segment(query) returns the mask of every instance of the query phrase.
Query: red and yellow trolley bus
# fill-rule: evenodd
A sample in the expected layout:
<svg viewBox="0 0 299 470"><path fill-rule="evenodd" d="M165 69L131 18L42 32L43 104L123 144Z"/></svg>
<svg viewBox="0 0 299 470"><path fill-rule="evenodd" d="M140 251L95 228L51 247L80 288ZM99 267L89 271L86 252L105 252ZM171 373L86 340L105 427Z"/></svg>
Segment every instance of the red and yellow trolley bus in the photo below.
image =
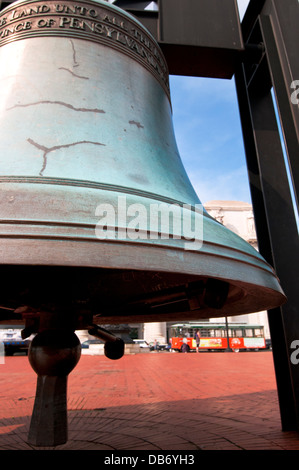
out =
<svg viewBox="0 0 299 470"><path fill-rule="evenodd" d="M266 349L266 343L264 335L264 327L261 325L252 325L241 323L221 323L203 322L191 323L180 323L172 325L170 331L170 345L172 350L177 351L182 351L182 345L187 343L189 351L195 351L196 347L195 334L198 329L200 333L200 341L199 350L226 350L230 349L235 351L244 350L255 350Z"/></svg>

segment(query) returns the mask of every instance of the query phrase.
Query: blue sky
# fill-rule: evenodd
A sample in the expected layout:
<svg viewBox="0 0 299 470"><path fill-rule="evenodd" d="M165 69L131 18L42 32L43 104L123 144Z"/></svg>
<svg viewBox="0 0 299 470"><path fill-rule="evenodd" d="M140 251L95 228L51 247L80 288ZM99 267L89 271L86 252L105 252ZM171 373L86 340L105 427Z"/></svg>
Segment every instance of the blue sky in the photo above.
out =
<svg viewBox="0 0 299 470"><path fill-rule="evenodd" d="M203 79L203 78L171 76L170 80L173 111L173 121L176 139L180 155L189 177L202 203L212 200L237 200L251 203L242 134L234 80Z"/></svg>
<svg viewBox="0 0 299 470"><path fill-rule="evenodd" d="M191 77L171 76L170 81L173 112L173 121L177 143L182 160L191 182L203 204L211 200L237 200L251 203L244 148L234 78L230 80ZM248 4L248 0L238 0L241 19Z"/></svg>

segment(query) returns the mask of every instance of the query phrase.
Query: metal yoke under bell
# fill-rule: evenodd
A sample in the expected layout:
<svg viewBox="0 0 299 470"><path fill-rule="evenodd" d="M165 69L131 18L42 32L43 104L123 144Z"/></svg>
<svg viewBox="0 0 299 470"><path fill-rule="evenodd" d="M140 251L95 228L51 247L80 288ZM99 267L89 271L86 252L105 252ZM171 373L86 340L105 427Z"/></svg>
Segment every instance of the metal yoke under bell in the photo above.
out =
<svg viewBox="0 0 299 470"><path fill-rule="evenodd" d="M238 315L273 308L283 303L285 298L274 272L254 248L199 209L201 203L188 179L179 155L173 129L167 65L157 43L139 22L126 12L103 1L25 1L18 1L2 11L0 17L0 186L0 259L3 284L0 305L6 308L0 314L20 322L19 307L28 306L33 310L75 311L79 315L92 315L97 324L104 323L159 321ZM162 211L173 208L175 214L172 223L160 217L156 226L149 218L153 207ZM197 231L183 233L181 222L191 220Z"/></svg>

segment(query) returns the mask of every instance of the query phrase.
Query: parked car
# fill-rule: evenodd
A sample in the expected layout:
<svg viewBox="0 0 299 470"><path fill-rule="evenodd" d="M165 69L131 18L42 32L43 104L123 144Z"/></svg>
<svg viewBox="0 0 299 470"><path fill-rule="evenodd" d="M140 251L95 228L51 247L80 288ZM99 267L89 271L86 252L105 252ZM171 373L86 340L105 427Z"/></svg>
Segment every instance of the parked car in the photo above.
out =
<svg viewBox="0 0 299 470"><path fill-rule="evenodd" d="M133 339L133 341L134 343L139 345L142 348L148 348L150 347L148 343L143 339Z"/></svg>
<svg viewBox="0 0 299 470"><path fill-rule="evenodd" d="M155 351L153 350L160 351L169 351L170 349L170 345L165 343L161 343L157 342L156 344L153 342L152 341L149 345L150 347L150 351Z"/></svg>
<svg viewBox="0 0 299 470"><path fill-rule="evenodd" d="M90 346L95 345L102 345L105 343L99 339L94 339L92 340L85 340L85 341L81 343L81 348L84 349L88 349Z"/></svg>
<svg viewBox="0 0 299 470"><path fill-rule="evenodd" d="M5 356L10 356L18 352L23 352L28 355L28 350L31 340L28 338L22 340L21 333L21 329L7 328L2 330L1 331L0 336L0 340L4 345Z"/></svg>

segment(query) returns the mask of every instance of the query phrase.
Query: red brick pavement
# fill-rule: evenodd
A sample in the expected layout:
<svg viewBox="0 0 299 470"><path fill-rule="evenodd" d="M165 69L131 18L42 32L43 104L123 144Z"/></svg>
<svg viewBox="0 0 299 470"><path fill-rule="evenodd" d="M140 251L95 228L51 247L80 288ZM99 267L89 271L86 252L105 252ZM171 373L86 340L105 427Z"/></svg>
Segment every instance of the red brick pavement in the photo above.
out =
<svg viewBox="0 0 299 470"><path fill-rule="evenodd" d="M282 432L279 411L272 356L271 352L250 352L246 353L193 353L189 354L155 353L128 355L117 361L112 361L103 356L82 356L79 363L68 378L68 405L69 439L65 445L57 446L55 450L104 450L108 451L135 450L157 451L173 450L194 451L203 450L299 450L299 432ZM0 450L15 450L36 449L26 443L35 393L36 377L25 356L5 357L5 364L0 366Z"/></svg>

